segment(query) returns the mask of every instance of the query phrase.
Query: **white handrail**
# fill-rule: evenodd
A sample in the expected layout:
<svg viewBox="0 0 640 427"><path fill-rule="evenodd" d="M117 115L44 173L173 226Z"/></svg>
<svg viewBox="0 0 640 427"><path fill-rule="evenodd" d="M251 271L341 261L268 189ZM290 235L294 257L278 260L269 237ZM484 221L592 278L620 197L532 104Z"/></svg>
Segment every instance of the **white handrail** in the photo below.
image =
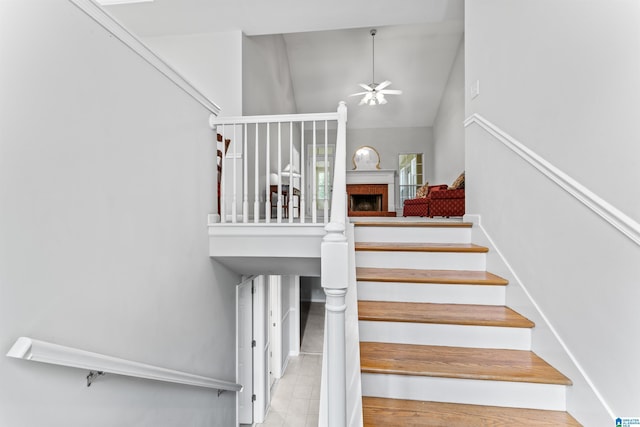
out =
<svg viewBox="0 0 640 427"><path fill-rule="evenodd" d="M179 73L144 44L141 40L128 30L99 5L94 0L68 0L89 16L134 52L156 69L203 106L215 115L220 114L220 107L199 91L192 83L188 81Z"/></svg>
<svg viewBox="0 0 640 427"><path fill-rule="evenodd" d="M331 120L335 121L339 119L339 114L336 112L329 112L327 113L290 114L276 115L237 116L229 117L218 117L212 114L209 119L209 125L213 128L219 125L267 123L286 122L297 122L306 121L304 122Z"/></svg>
<svg viewBox="0 0 640 427"><path fill-rule="evenodd" d="M221 391L232 391L237 392L242 390L242 385L231 382L150 365L60 345L25 337L19 337L7 354L8 357L72 367L87 370L161 381L214 389Z"/></svg>
<svg viewBox="0 0 640 427"><path fill-rule="evenodd" d="M467 118L464 123L465 127L476 124L486 131L528 163L542 173L548 178L622 233L636 244L640 246L640 224L594 193L577 181L530 149L494 124L477 113Z"/></svg>

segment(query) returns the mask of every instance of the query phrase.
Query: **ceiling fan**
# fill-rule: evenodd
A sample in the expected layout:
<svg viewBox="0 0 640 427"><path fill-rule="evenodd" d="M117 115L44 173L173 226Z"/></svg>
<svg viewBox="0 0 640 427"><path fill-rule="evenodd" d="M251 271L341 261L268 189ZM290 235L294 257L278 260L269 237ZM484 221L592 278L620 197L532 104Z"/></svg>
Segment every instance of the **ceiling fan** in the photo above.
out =
<svg viewBox="0 0 640 427"><path fill-rule="evenodd" d="M375 83L375 36L377 33L377 29L371 29L370 33L372 37L372 83L366 84L360 83L359 85L366 91L352 94L348 96L357 96L364 95L359 104L359 105L363 105L367 104L372 106L380 104L385 104L388 102L384 95L398 95L403 94L401 90L386 89L391 83L391 81L386 80L381 83Z"/></svg>

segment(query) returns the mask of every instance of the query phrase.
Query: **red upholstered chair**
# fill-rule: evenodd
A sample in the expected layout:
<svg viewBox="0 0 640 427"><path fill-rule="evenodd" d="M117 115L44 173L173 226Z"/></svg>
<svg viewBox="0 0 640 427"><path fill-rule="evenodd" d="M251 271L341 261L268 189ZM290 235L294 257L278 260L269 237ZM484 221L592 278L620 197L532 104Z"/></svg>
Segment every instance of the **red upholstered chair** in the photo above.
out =
<svg viewBox="0 0 640 427"><path fill-rule="evenodd" d="M428 217L441 216L449 217L452 216L461 216L465 214L465 189L448 189L439 189L430 193L428 197L429 201Z"/></svg>
<svg viewBox="0 0 640 427"><path fill-rule="evenodd" d="M436 185L432 186L427 186L428 191L426 197L419 197L412 199L407 199L404 201L403 212L403 216L430 216L430 194L437 190L445 190L449 187L446 185Z"/></svg>

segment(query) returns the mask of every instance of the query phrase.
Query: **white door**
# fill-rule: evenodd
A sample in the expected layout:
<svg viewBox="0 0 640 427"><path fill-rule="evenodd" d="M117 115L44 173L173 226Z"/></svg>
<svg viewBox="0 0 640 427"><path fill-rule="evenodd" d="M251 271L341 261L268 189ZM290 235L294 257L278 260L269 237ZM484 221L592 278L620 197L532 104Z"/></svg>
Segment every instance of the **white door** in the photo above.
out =
<svg viewBox="0 0 640 427"><path fill-rule="evenodd" d="M252 295L253 280L248 280L237 286L237 324L237 364L238 368L237 377L237 382L243 386L242 391L238 393L238 422L241 424L253 424L253 350L252 346L253 336L253 300Z"/></svg>
<svg viewBox="0 0 640 427"><path fill-rule="evenodd" d="M282 374L282 349L281 310L281 276L269 276L269 292L270 296L269 300L270 304L269 328L271 348L271 353L270 370L275 380L281 378Z"/></svg>
<svg viewBox="0 0 640 427"><path fill-rule="evenodd" d="M265 276L260 276L254 279L253 318L253 328L254 334L253 338L255 342L254 351L253 384L255 398L254 405L254 423L260 423L264 422L267 410L270 404L269 361L269 331L268 302L269 298L268 287Z"/></svg>

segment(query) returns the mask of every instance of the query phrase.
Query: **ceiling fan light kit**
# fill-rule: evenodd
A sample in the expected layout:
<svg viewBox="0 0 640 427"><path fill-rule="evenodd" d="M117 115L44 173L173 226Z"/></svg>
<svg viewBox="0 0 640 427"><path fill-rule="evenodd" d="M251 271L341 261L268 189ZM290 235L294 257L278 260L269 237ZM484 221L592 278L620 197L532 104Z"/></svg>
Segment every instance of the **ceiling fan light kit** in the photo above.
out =
<svg viewBox="0 0 640 427"><path fill-rule="evenodd" d="M349 96L357 96L364 95L359 104L360 105L369 105L371 106L387 104L387 100L384 95L398 95L402 94L402 90L396 90L386 89L391 83L391 81L386 80L381 83L375 83L375 36L377 33L377 29L371 29L370 33L372 37L372 82L369 84L360 83L359 85L366 91L352 94Z"/></svg>

